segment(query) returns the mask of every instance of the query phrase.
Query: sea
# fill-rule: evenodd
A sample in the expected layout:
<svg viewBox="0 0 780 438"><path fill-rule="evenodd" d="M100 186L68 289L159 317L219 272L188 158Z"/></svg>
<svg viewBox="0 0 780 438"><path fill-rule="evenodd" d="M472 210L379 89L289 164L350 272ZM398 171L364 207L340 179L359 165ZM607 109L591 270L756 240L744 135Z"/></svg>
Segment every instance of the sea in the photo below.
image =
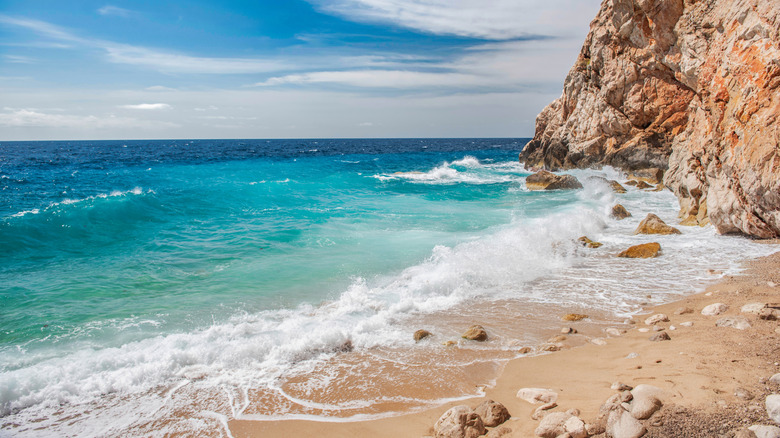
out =
<svg viewBox="0 0 780 438"><path fill-rule="evenodd" d="M607 180L625 182L626 176L616 169L571 170L584 186L580 190L528 191L523 181L530 173L517 160L527 139L367 139L0 142L0 436L229 436L232 419L265 420L355 421L422 410L450 400L475 396L494 381L506 361L529 354L545 354L539 346L561 330L563 313L588 314L572 344L585 343L650 306L680 298L741 269L741 262L776 250L742 237L718 235L712 227L680 227L683 235L647 236L632 234L639 221L651 212L673 225L677 223L678 202L670 190L650 191L628 186L625 195L612 192ZM616 254L630 245L652 241L662 244L662 256L648 260L617 259ZM481 324L490 335L486 342L467 341L459 336L472 324ZM633 216L620 222L609 215L613 204L623 204ZM595 249L582 247L576 239L584 235L604 245ZM416 343L412 334L422 328L434 334Z"/></svg>

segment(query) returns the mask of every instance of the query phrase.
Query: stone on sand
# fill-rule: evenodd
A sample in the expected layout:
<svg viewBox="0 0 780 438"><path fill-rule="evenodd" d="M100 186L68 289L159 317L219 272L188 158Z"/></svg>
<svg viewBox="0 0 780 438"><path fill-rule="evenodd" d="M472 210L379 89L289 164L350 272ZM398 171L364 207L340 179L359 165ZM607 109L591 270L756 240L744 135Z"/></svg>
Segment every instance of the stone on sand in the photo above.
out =
<svg viewBox="0 0 780 438"><path fill-rule="evenodd" d="M740 330L744 330L751 327L751 326L747 319L741 316L734 317L725 317L721 318L716 321L716 327L731 327Z"/></svg>
<svg viewBox="0 0 780 438"><path fill-rule="evenodd" d="M546 404L556 402L558 398L558 394L550 389L538 388L522 388L517 392L517 397L528 402L533 404L540 403Z"/></svg>
<svg viewBox="0 0 780 438"><path fill-rule="evenodd" d="M674 312L675 315L681 315L694 313L694 309L693 309L689 307L678 307Z"/></svg>
<svg viewBox="0 0 780 438"><path fill-rule="evenodd" d="M640 421L635 418L627 411L621 407L617 407L610 411L607 420L606 432L607 436L614 438L638 438L645 434L646 430Z"/></svg>
<svg viewBox="0 0 780 438"><path fill-rule="evenodd" d="M503 423L511 417L510 413L505 406L492 400L486 400L479 404L474 410L481 418L485 426L490 427L494 427Z"/></svg>
<svg viewBox="0 0 780 438"><path fill-rule="evenodd" d="M491 430L486 436L486 438L499 438L508 435L512 433L512 429L508 427L504 426L500 426L496 428Z"/></svg>
<svg viewBox="0 0 780 438"><path fill-rule="evenodd" d="M566 422L573 417L569 414L561 412L554 412L545 416L535 430L535 434L537 437L548 438L555 438L567 432L565 426Z"/></svg>
<svg viewBox="0 0 780 438"><path fill-rule="evenodd" d="M727 311L729 307L725 304L721 303L714 303L704 307L701 312L702 315L707 316L714 316L719 315Z"/></svg>
<svg viewBox="0 0 780 438"><path fill-rule="evenodd" d="M484 434L486 430L482 421L479 415L466 405L460 405L452 408L445 412L434 425L434 438L476 438Z"/></svg>
<svg viewBox="0 0 780 438"><path fill-rule="evenodd" d="M760 303L756 302L757 303L750 303L746 304L741 307L741 313L755 314L759 314L766 306L764 303Z"/></svg>
<svg viewBox="0 0 780 438"><path fill-rule="evenodd" d="M661 331L649 337L649 340L654 342L671 340L671 339L667 332L663 331Z"/></svg>
<svg viewBox="0 0 780 438"><path fill-rule="evenodd" d="M432 333L426 330L422 329L421 329L414 332L413 337L415 341L416 342L420 342L419 341L432 335Z"/></svg>
<svg viewBox="0 0 780 438"><path fill-rule="evenodd" d="M561 319L564 321L569 321L574 322L579 321L583 319L588 318L588 315L572 313L570 314L564 315Z"/></svg>
<svg viewBox="0 0 780 438"><path fill-rule="evenodd" d="M669 320L668 316L665 314L655 314L645 320L645 324L648 325L655 325L661 322L668 322Z"/></svg>

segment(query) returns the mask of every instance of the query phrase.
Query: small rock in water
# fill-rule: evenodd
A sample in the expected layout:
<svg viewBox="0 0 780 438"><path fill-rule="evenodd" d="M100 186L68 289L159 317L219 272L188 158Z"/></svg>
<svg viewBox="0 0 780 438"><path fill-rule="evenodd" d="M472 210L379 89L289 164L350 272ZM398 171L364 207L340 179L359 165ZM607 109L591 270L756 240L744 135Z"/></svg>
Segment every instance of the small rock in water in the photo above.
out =
<svg viewBox="0 0 780 438"><path fill-rule="evenodd" d="M452 340L450 340L443 343L441 344L444 345L446 347L452 347L457 345L457 342Z"/></svg>
<svg viewBox="0 0 780 438"><path fill-rule="evenodd" d="M519 349L518 352L520 354L527 354L531 352L532 350L532 348L527 346Z"/></svg>
<svg viewBox="0 0 780 438"><path fill-rule="evenodd" d="M567 339L567 336L563 335L556 335L548 340L549 343L556 343L564 341Z"/></svg>
<svg viewBox="0 0 780 438"><path fill-rule="evenodd" d="M475 412L480 416L485 426L490 427L494 427L503 423L511 417L510 413L505 406L492 400L485 400L475 408Z"/></svg>
<svg viewBox="0 0 780 438"><path fill-rule="evenodd" d="M705 316L715 316L723 313L728 310L728 306L722 303L714 303L706 306L702 309L701 314Z"/></svg>
<svg viewBox="0 0 780 438"><path fill-rule="evenodd" d="M695 310L689 307L678 307L674 312L675 315L680 315L693 313L694 311Z"/></svg>
<svg viewBox="0 0 780 438"><path fill-rule="evenodd" d="M561 330L561 334L574 334L578 333L577 330L571 327L563 327Z"/></svg>
<svg viewBox="0 0 780 438"><path fill-rule="evenodd" d="M587 237L583 236L578 239L578 240L582 245L583 246L590 248L598 248L602 246L603 245L599 242L593 241Z"/></svg>
<svg viewBox="0 0 780 438"><path fill-rule="evenodd" d="M553 352L558 351L561 349L561 345L557 344L545 344L540 347L542 352L543 351L548 352Z"/></svg>
<svg viewBox="0 0 780 438"><path fill-rule="evenodd" d="M335 352L338 352L345 353L353 351L354 347L352 342L351 340L347 340L344 342L339 346L335 348Z"/></svg>
<svg viewBox="0 0 780 438"><path fill-rule="evenodd" d="M663 331L662 331L655 334L649 338L649 340L654 342L671 340L671 339L667 332Z"/></svg>
<svg viewBox="0 0 780 438"><path fill-rule="evenodd" d="M643 189L652 188L653 186L644 181L638 181L636 185L637 188L639 189Z"/></svg>
<svg viewBox="0 0 780 438"><path fill-rule="evenodd" d="M623 194L621 193L626 193L627 190L617 181L613 180L609 180L608 182L613 192Z"/></svg>
<svg viewBox="0 0 780 438"><path fill-rule="evenodd" d="M625 208L625 207L620 204L616 204L612 209L611 216L616 219L621 220L631 216L630 212L628 212Z"/></svg>
<svg viewBox="0 0 780 438"><path fill-rule="evenodd" d="M531 175L526 178L526 186L528 190L548 190L571 189L579 189L583 187L576 177L566 174L560 175L556 175L550 172L543 170Z"/></svg>
<svg viewBox="0 0 780 438"><path fill-rule="evenodd" d="M572 313L570 314L564 315L562 318L563 321L569 321L574 322L582 320L589 317L587 316L589 315Z"/></svg>
<svg viewBox="0 0 780 438"><path fill-rule="evenodd" d="M668 225L657 216L651 213L647 215L647 217L641 221L639 225L633 234L659 234L663 235L674 234L681 234L681 232L677 229Z"/></svg>
<svg viewBox="0 0 780 438"><path fill-rule="evenodd" d="M648 325L653 325L657 324L661 322L668 322L669 320L668 316L664 314L655 314L645 320L645 324Z"/></svg>
<svg viewBox="0 0 780 438"><path fill-rule="evenodd" d="M462 338L470 340L481 341L486 341L488 338L487 332L485 330L481 325L472 325L462 336Z"/></svg>
<svg viewBox="0 0 780 438"><path fill-rule="evenodd" d="M653 258L658 256L661 249L660 244L656 242L648 243L637 245L632 246L618 254L618 257L627 258Z"/></svg>
<svg viewBox="0 0 780 438"><path fill-rule="evenodd" d="M558 397L557 393L549 389L537 388L522 388L517 392L517 397L528 402L533 404L540 403L544 404L556 402Z"/></svg>
<svg viewBox="0 0 780 438"><path fill-rule="evenodd" d="M432 333L426 330L421 329L414 332L413 337L415 341L416 342L420 342L419 341L432 335Z"/></svg>
<svg viewBox="0 0 780 438"><path fill-rule="evenodd" d="M715 326L722 327L731 327L740 330L744 330L751 327L750 323L744 317L738 316L740 317L726 317L718 319Z"/></svg>

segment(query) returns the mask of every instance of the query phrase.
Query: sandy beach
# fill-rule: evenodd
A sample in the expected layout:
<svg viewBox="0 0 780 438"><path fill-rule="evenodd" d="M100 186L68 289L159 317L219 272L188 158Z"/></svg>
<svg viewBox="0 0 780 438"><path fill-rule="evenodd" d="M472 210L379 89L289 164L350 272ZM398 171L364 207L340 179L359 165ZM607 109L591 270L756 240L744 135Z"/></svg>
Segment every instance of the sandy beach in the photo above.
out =
<svg viewBox="0 0 780 438"><path fill-rule="evenodd" d="M506 437L532 437L539 422L530 417L538 406L515 397L517 390L527 387L551 389L558 393L557 407L550 412L563 412L575 408L582 413L578 416L588 423L597 423L600 406L617 391L610 388L615 381L629 385L650 384L662 389L663 408L645 422L649 436L733 436L736 430L754 424L770 424L764 405L765 396L780 389L767 380L780 370L777 353L780 343L780 326L777 321L759 319L758 314L742 312L743 305L754 303L773 305L780 302L780 253L745 263L745 271L737 275L724 277L701 293L652 308L633 318L634 323L626 326L628 330L619 337L585 331L567 336L563 343L582 343L586 337L585 345L546 354L512 360L505 367L494 384L484 389L484 396L440 406L421 412L368 421L343 422L231 420L228 424L234 437L287 436L356 437L433 437L433 425L442 414L453 406L464 404L473 407L488 399L503 403L512 416L503 426L512 430ZM725 317L745 317L750 324L749 328L717 327L715 321ZM702 308L715 303L722 303L729 307L721 315L702 316ZM654 343L648 339L659 330L653 327L662 328L672 339ZM646 317L660 313L667 315L669 320L653 325L645 324ZM560 328L587 325L587 320L581 322L561 322ZM592 339L604 338L603 345L592 344ZM550 331L550 338L560 335L560 331ZM684 307L693 311L679 314ZM777 245L778 241L766 241L770 245Z"/></svg>

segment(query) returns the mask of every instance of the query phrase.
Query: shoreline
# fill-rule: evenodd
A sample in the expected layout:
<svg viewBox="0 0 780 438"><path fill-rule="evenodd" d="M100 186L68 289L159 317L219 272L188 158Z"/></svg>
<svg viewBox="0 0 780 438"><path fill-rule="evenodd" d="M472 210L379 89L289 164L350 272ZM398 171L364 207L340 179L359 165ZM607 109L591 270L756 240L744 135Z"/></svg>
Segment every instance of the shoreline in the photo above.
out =
<svg viewBox="0 0 780 438"><path fill-rule="evenodd" d="M559 393L558 406L550 412L563 412L574 407L582 412L580 417L587 422L597 418L600 405L615 392L609 386L617 381L634 386L646 382L664 389L664 408L661 413L670 425L675 423L675 410L685 409L687 421L698 430L711 418L721 418L715 423L732 425L736 420L723 420L729 412L740 411L744 421L766 417L761 395L769 390L765 380L780 370L780 365L772 355L780 337L778 321L763 321L753 314L741 313L741 306L750 303L780 303L780 246L774 254L743 262L744 270L733 276L725 276L702 291L668 303L646 308L647 312L634 317L636 324L620 337L604 336L605 346L591 343L547 354L512 359L507 362L492 385L484 388L484 396L462 399L421 411L376 419L334 422L311 420L229 420L227 425L233 437L286 436L356 437L433 437L433 425L448 408L463 404L474 407L484 400L492 399L506 406L512 416L504 425L512 430L506 437L532 437L539 422L530 418L537 406L516 398L517 390L524 387L550 388ZM671 341L653 342L648 340L654 331L643 321L648 315L664 312L671 320L660 324L671 336ZM752 326L744 330L727 327L715 327L715 320L725 316L745 316ZM728 311L718 316L703 316L700 309L717 301L729 305ZM662 425L649 428L648 436L664 436ZM693 308L693 313L676 315L675 310L681 307ZM577 328L579 322L563 322L559 325ZM680 322L694 322L692 327L679 326ZM777 239L765 243L778 246Z"/></svg>

